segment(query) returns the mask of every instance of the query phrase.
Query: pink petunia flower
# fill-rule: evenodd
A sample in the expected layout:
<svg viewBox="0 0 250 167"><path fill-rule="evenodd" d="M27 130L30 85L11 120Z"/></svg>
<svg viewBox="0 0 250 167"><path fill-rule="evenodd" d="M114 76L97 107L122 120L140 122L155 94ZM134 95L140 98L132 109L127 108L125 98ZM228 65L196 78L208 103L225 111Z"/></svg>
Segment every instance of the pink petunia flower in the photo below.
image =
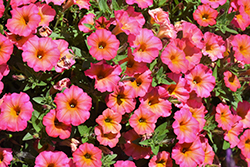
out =
<svg viewBox="0 0 250 167"><path fill-rule="evenodd" d="M209 5L213 8L215 9L216 8L220 6L220 5L224 5L225 4L227 0L201 0L201 3Z"/></svg>
<svg viewBox="0 0 250 167"><path fill-rule="evenodd" d="M91 68L85 71L84 70L85 75L93 79L95 79L95 87L98 91L103 92L107 91L110 92L114 91L115 88L120 80L119 74L120 75L122 71L122 70L120 66L118 65L112 66L108 64L104 61L101 61L95 64L91 63Z"/></svg>
<svg viewBox="0 0 250 167"><path fill-rule="evenodd" d="M230 107L221 103L217 105L216 109L215 120L218 124L218 127L220 127L224 130L229 130L233 127L232 126L234 123L233 119L234 119L232 114L229 108Z"/></svg>
<svg viewBox="0 0 250 167"><path fill-rule="evenodd" d="M47 37L48 38L39 38L36 36L35 36L31 38L23 45L23 51L22 55L24 63L25 62L27 62L28 66L34 69L34 71L38 72L39 71L44 71L44 73L47 69L48 71L52 69L58 61L60 57L60 52L57 47L57 44L53 42L51 38Z"/></svg>
<svg viewBox="0 0 250 167"><path fill-rule="evenodd" d="M37 6L35 4L32 4L25 6L18 8L19 7L12 9L11 14L12 14L12 18L7 20L7 22L6 27L13 33L21 36L25 36L26 37L30 35L30 33L34 31L38 26L41 20L41 18L39 14L39 10Z"/></svg>
<svg viewBox="0 0 250 167"><path fill-rule="evenodd" d="M150 160L148 166L151 167L171 167L173 166L172 159L170 157L170 153L169 153L165 151L161 151L163 152L159 152L156 156L155 154Z"/></svg>
<svg viewBox="0 0 250 167"><path fill-rule="evenodd" d="M200 135L200 139L202 146L202 148L205 154L205 157L204 162L199 166L203 166L208 164L211 165L213 164L213 162L215 154L212 147L210 146L207 138L202 135Z"/></svg>
<svg viewBox="0 0 250 167"><path fill-rule="evenodd" d="M32 33L26 37L17 35L18 34L14 34L10 32L5 32L5 33L7 37L18 49L22 50L22 47L24 43L30 39L30 38L36 36Z"/></svg>
<svg viewBox="0 0 250 167"><path fill-rule="evenodd" d="M105 29L97 29L96 32L92 33L87 39L87 42L90 47L91 45L89 52L92 56L98 60L110 60L114 58L117 54L117 51L119 47L120 43L117 39L115 35L114 35L109 31Z"/></svg>
<svg viewBox="0 0 250 167"><path fill-rule="evenodd" d="M243 61L244 63L249 64L250 62L250 38L249 36L245 34L241 35L242 34L238 34L234 36L232 41L231 42L231 43L233 47L234 52L235 50L235 55L234 53L235 58L239 61Z"/></svg>
<svg viewBox="0 0 250 167"><path fill-rule="evenodd" d="M142 9L146 8L152 5L153 5L153 0L126 0L126 3L130 5L133 5L134 3L138 4L138 6Z"/></svg>
<svg viewBox="0 0 250 167"><path fill-rule="evenodd" d="M1 148L0 146L0 155L1 159L0 164L1 167L8 167L11 163L12 159L13 161L12 149L10 148Z"/></svg>
<svg viewBox="0 0 250 167"><path fill-rule="evenodd" d="M41 2L37 2L36 5L37 6L39 10L38 14L40 15L41 19L40 24L39 22L39 26L49 26L49 23L54 20L55 14L56 16L56 11L50 6L47 4L41 4Z"/></svg>
<svg viewBox="0 0 250 167"><path fill-rule="evenodd" d="M25 6L26 5L31 3L35 3L37 1L35 0L11 0L10 3L10 4L12 8L13 9L17 7Z"/></svg>
<svg viewBox="0 0 250 167"><path fill-rule="evenodd" d="M60 151L53 151L55 152L49 151L43 151L36 157L35 161L35 165L34 167L56 166L59 166L70 167L69 162L70 160L64 152Z"/></svg>
<svg viewBox="0 0 250 167"><path fill-rule="evenodd" d="M244 100L244 101L238 103L238 106L236 110L236 114L240 117L241 117L240 123L241 121L243 125L243 127L244 129L249 128L250 128L250 104L249 102Z"/></svg>
<svg viewBox="0 0 250 167"><path fill-rule="evenodd" d="M216 18L218 14L217 10L216 10L212 8L208 5L200 5L199 7L198 5L198 10L197 8L193 14L193 19L197 21L199 25L206 27L209 25L211 26L216 24Z"/></svg>
<svg viewBox="0 0 250 167"><path fill-rule="evenodd" d="M114 165L114 167L119 167L123 166L128 167L136 167L135 163L132 161L127 160L123 161L121 160L120 160L116 161L116 163Z"/></svg>
<svg viewBox="0 0 250 167"><path fill-rule="evenodd" d="M5 7L3 3L3 0L0 0L0 19L3 15L5 10Z"/></svg>
<svg viewBox="0 0 250 167"><path fill-rule="evenodd" d="M140 34L135 36L130 34L128 37L128 41L131 47L135 48L134 53L133 51L134 60L138 62L142 62L151 63L157 56L158 58L159 50L163 49L162 48L162 43L160 39L154 36L153 32L152 31L145 28L144 28L140 30Z"/></svg>
<svg viewBox="0 0 250 167"><path fill-rule="evenodd" d="M73 0L74 4L78 5L79 9L81 10L83 8L89 10L89 8L91 5L89 1L91 0Z"/></svg>
<svg viewBox="0 0 250 167"><path fill-rule="evenodd" d="M248 129L244 131L243 135L241 135L240 140L240 141L237 146L238 146L238 147L241 151L241 152L246 158L250 158L250 129Z"/></svg>
<svg viewBox="0 0 250 167"><path fill-rule="evenodd" d="M13 49L13 45L9 39L4 36L5 35L0 34L0 64L4 64L7 63L10 58L11 53L12 55Z"/></svg>
<svg viewBox="0 0 250 167"><path fill-rule="evenodd" d="M79 30L85 32L83 33L88 33L92 31L91 28L90 28L83 24L87 24L94 25L95 21L94 22L95 15L92 13L88 13L90 14L84 15L84 17L79 21L78 26Z"/></svg>
<svg viewBox="0 0 250 167"><path fill-rule="evenodd" d="M59 121L64 123L65 124L69 125L70 124L77 126L85 122L90 116L90 115L89 111L92 105L92 101L91 97L80 88L74 85L73 85L68 89L67 89L62 93L58 93L55 98L54 101L55 102L57 107L56 110L56 116Z"/></svg>
<svg viewBox="0 0 250 167"><path fill-rule="evenodd" d="M229 71L227 71L223 73L224 77L224 82L226 87L228 87L231 91L236 92L237 90L237 89L241 87L241 85L236 75L233 74Z"/></svg>
<svg viewBox="0 0 250 167"><path fill-rule="evenodd" d="M160 25L165 24L170 24L170 21L168 12L165 11L161 8L155 8L157 9L148 10L149 15L151 16L151 21L150 19L151 24L152 24L156 23Z"/></svg>
<svg viewBox="0 0 250 167"><path fill-rule="evenodd" d="M42 0L44 3L44 1L48 4L51 2L55 4L55 5L59 5L59 6L63 4L65 1L66 0Z"/></svg>

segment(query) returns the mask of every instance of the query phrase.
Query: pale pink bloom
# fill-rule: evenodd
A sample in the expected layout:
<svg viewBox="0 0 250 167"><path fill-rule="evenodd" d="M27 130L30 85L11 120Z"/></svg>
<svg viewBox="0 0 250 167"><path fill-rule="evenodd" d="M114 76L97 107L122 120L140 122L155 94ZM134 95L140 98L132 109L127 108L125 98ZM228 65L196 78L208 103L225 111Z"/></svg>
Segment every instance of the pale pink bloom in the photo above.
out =
<svg viewBox="0 0 250 167"><path fill-rule="evenodd" d="M213 163L214 158L215 154L212 147L210 146L207 138L202 135L200 135L200 139L202 146L202 148L205 154L205 158L203 163L200 165L198 166L203 167L205 165L212 165Z"/></svg>
<svg viewBox="0 0 250 167"><path fill-rule="evenodd" d="M14 34L10 32L5 32L5 33L7 37L18 49L22 50L22 47L24 43L30 39L30 38L36 36L32 33L29 33L31 34L26 37L17 35L18 34Z"/></svg>
<svg viewBox="0 0 250 167"><path fill-rule="evenodd" d="M150 160L148 166L151 167L171 167L173 166L172 159L170 157L170 153L169 153L165 151L161 151L163 152L159 152L156 156L155 154Z"/></svg>
<svg viewBox="0 0 250 167"><path fill-rule="evenodd" d="M216 109L215 120L218 124L218 127L220 127L224 130L230 130L232 127L234 123L234 118L229 108L229 106L225 105L221 103L217 105Z"/></svg>
<svg viewBox="0 0 250 167"><path fill-rule="evenodd" d="M177 33L173 25L169 23L170 24L165 24L168 22L163 22L165 23L161 25L157 34L157 37L161 39L163 38L174 39L177 37Z"/></svg>
<svg viewBox="0 0 250 167"><path fill-rule="evenodd" d="M181 110L177 111L174 116L175 121L173 122L172 126L174 130L174 132L177 136L177 138L179 141L179 143L192 143L197 137L197 135L199 131L199 123L192 115L192 114L189 109L185 108L181 108Z"/></svg>
<svg viewBox="0 0 250 167"><path fill-rule="evenodd" d="M238 34L234 36L232 41L231 42L233 49L235 52L234 57L235 55L235 57L238 61L242 61L247 64L249 64L250 62L250 38L249 36L245 34L241 35L242 34Z"/></svg>
<svg viewBox="0 0 250 167"><path fill-rule="evenodd" d="M126 3L130 5L133 5L134 3L138 4L138 6L142 9L146 8L152 5L153 5L153 0L126 0Z"/></svg>
<svg viewBox="0 0 250 167"><path fill-rule="evenodd" d="M46 4L41 4L41 2L37 2L36 5L37 6L39 10L38 14L41 16L41 20L39 24L39 26L49 26L49 23L54 20L55 14L56 16L56 11L50 6Z"/></svg>
<svg viewBox="0 0 250 167"><path fill-rule="evenodd" d="M83 8L89 10L89 8L91 5L89 1L91 0L73 0L74 4L78 5L79 9L81 10Z"/></svg>
<svg viewBox="0 0 250 167"><path fill-rule="evenodd" d="M95 22L94 21L95 15L92 13L88 13L90 14L84 15L84 17L79 21L78 26L79 30L84 32L85 33L91 32L92 31L91 28L88 27L84 24L94 25Z"/></svg>
<svg viewBox="0 0 250 167"><path fill-rule="evenodd" d="M242 122L244 130L246 128L250 128L250 104L249 102L244 100L243 102L239 102L238 105L237 109L236 110L236 114L240 117L241 117L240 123L241 122Z"/></svg>
<svg viewBox="0 0 250 167"><path fill-rule="evenodd" d="M23 6L19 8L18 7L11 10L12 18L7 20L7 22L6 26L10 32L11 31L13 33L18 35L27 37L28 36L37 28L41 20L41 18L39 14L39 10L37 6L34 4L29 4L31 5Z"/></svg>
<svg viewBox="0 0 250 167"><path fill-rule="evenodd" d="M37 1L35 0L10 0L10 4L12 8L13 9L17 7L20 7L31 3L35 3Z"/></svg>
<svg viewBox="0 0 250 167"><path fill-rule="evenodd" d="M11 163L12 159L13 161L12 149L10 148L1 148L0 146L0 155L1 159L0 163L0 167L8 167Z"/></svg>
<svg viewBox="0 0 250 167"><path fill-rule="evenodd" d="M114 165L114 167L123 167L121 166L128 167L136 167L135 163L132 161L127 160L123 161L121 160L120 160L116 161L116 163Z"/></svg>
<svg viewBox="0 0 250 167"><path fill-rule="evenodd" d="M13 45L9 39L4 36L5 35L0 34L0 64L4 64L7 63L10 58L11 53L12 55L13 49Z"/></svg>
<svg viewBox="0 0 250 167"><path fill-rule="evenodd" d="M233 74L229 71L227 71L223 73L224 77L224 82L226 87L228 87L231 91L236 92L237 90L237 89L241 87L241 85L236 75Z"/></svg>
<svg viewBox="0 0 250 167"><path fill-rule="evenodd" d="M42 167L57 166L70 167L69 162L70 160L64 152L60 151L53 151L55 152L49 151L43 151L36 157L35 162L35 166L33 167Z"/></svg>
<svg viewBox="0 0 250 167"><path fill-rule="evenodd" d="M120 135L121 137L120 132L114 133L110 132L108 133L104 133L102 127L103 126L98 125L100 126L96 126L94 129L95 136L96 134L97 136L96 138L97 140L101 145L108 146L111 148L115 147L119 141Z"/></svg>
<svg viewBox="0 0 250 167"><path fill-rule="evenodd" d="M188 87L190 88L190 92L193 90L198 94L196 95L203 98L204 97L206 98L210 96L210 92L212 91L215 86L215 78L216 77L212 76L212 70L206 66L202 64L198 64L200 65L195 66L191 71L187 73L185 77L187 82Z"/></svg>
<svg viewBox="0 0 250 167"><path fill-rule="evenodd" d="M5 7L3 3L3 0L0 0L0 19L3 15L5 10Z"/></svg>
<svg viewBox="0 0 250 167"><path fill-rule="evenodd" d="M128 41L131 47L135 48L134 53L133 51L134 60L138 62L142 62L151 63L157 56L158 58L159 50L163 49L162 48L162 43L160 39L154 36L153 32L152 31L145 28L144 28L140 30L140 34L136 36L130 34L128 37Z"/></svg>
<svg viewBox="0 0 250 167"><path fill-rule="evenodd" d="M59 5L59 6L63 4L66 0L42 0L44 3L44 1L48 4L51 2L55 4L55 5Z"/></svg>
<svg viewBox="0 0 250 167"><path fill-rule="evenodd" d="M104 91L113 92L118 83L120 79L119 75L121 74L122 70L120 66L118 65L112 66L108 64L104 61L101 61L95 64L91 63L91 68L85 71L84 70L85 75L91 78L91 79L95 79L95 89L96 89L101 92L106 92Z"/></svg>
<svg viewBox="0 0 250 167"><path fill-rule="evenodd" d="M201 165L204 161L205 157L205 154L202 148L202 145L200 140L198 136L195 141L191 143L186 143L180 144L182 143L177 143L172 150L172 157L175 161L176 164L180 165L180 167L196 167L197 165Z"/></svg>
<svg viewBox="0 0 250 167"><path fill-rule="evenodd" d="M152 24L156 23L161 25L164 24L170 24L170 21L168 12L165 11L161 8L155 8L157 9L148 10L149 15L151 16L151 21L150 19L151 24Z"/></svg>
<svg viewBox="0 0 250 167"><path fill-rule="evenodd" d="M216 8L220 6L220 5L224 5L225 4L227 0L201 0L201 3L210 5L211 7L215 9Z"/></svg>
<svg viewBox="0 0 250 167"><path fill-rule="evenodd" d="M218 58L220 59L224 58L224 53L226 50L225 46L224 45L225 43L221 36L219 36L215 34L210 32L206 32L204 35L204 41L205 45L203 49L202 48L202 52L204 55L208 55L211 59L212 61L216 61Z"/></svg>

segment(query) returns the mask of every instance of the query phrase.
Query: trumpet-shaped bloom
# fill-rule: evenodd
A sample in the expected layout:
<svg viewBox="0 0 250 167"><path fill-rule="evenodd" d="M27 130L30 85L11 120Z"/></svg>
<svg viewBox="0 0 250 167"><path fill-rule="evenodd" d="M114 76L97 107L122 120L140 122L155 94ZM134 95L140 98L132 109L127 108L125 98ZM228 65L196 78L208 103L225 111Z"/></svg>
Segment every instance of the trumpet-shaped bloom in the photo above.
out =
<svg viewBox="0 0 250 167"><path fill-rule="evenodd" d="M7 63L7 62L10 58L11 53L12 55L13 49L13 45L10 40L5 37L4 35L0 34L0 64L4 64Z"/></svg>
<svg viewBox="0 0 250 167"><path fill-rule="evenodd" d="M124 151L126 155L131 156L136 160L143 158L145 159L149 159L152 152L150 147L143 147L138 144L133 143L133 141L134 141L141 137L133 130L135 129L131 129L123 134L123 136L125 140L124 148L123 151Z"/></svg>
<svg viewBox="0 0 250 167"><path fill-rule="evenodd" d="M135 163L132 161L127 160L125 161L120 160L118 161L114 164L114 167L119 167L123 166L128 167L136 167Z"/></svg>
<svg viewBox="0 0 250 167"><path fill-rule="evenodd" d="M3 15L5 10L5 7L3 3L3 0L0 0L0 19Z"/></svg>
<svg viewBox="0 0 250 167"><path fill-rule="evenodd" d="M152 31L145 28L143 28L142 30L141 28L139 35L137 35L135 36L130 34L128 37L128 42L129 42L131 47L135 48L134 53L133 51L134 60L138 62L142 62L151 63L157 56L158 58L159 50L163 49L162 48L162 43L160 39L154 36L153 32Z"/></svg>
<svg viewBox="0 0 250 167"><path fill-rule="evenodd" d="M51 38L47 37L48 38L39 38L36 36L35 36L31 38L23 45L23 51L22 55L24 63L25 62L27 62L28 66L34 69L35 72L42 71L51 70L55 64L56 64L60 57L60 52L57 47L57 44L53 42Z"/></svg>
<svg viewBox="0 0 250 167"><path fill-rule="evenodd" d="M219 104L218 104L216 108L216 112L215 119L218 124L218 127L220 127L224 130L230 130L232 126L234 123L233 119L234 119L232 114L229 108L230 107L221 103Z"/></svg>
<svg viewBox="0 0 250 167"><path fill-rule="evenodd" d="M194 167L203 163L205 158L205 154L202 148L202 145L198 136L195 141L191 143L177 143L174 147L172 151L172 158L175 160L176 164L180 165L182 167Z"/></svg>
<svg viewBox="0 0 250 167"><path fill-rule="evenodd" d="M114 58L117 54L117 51L119 47L120 43L117 39L115 35L114 35L109 31L105 29L98 29L88 37L87 40L88 45L91 46L89 52L92 56L98 60L110 60Z"/></svg>
<svg viewBox="0 0 250 167"><path fill-rule="evenodd" d="M10 1L10 4L12 8L13 9L17 7L25 6L26 5L31 3L35 3L37 1L35 0L14 0Z"/></svg>
<svg viewBox="0 0 250 167"><path fill-rule="evenodd" d="M162 96L163 95L159 93L159 89L158 87L156 88L151 88L145 96L139 99L141 103L140 106L142 109L143 110L147 110L153 113L158 117L162 116L163 117L167 117L171 115L171 103Z"/></svg>
<svg viewBox="0 0 250 167"><path fill-rule="evenodd" d="M39 22L39 26L49 26L49 23L54 20L55 14L56 16L56 11L50 6L47 4L41 4L41 2L37 2L39 3L36 3L36 7L37 6L39 10L38 14L40 15L41 19L40 24Z"/></svg>
<svg viewBox="0 0 250 167"><path fill-rule="evenodd" d="M46 128L45 129L48 135L52 137L58 137L59 135L59 138L64 139L69 138L71 133L71 125L67 125L61 122L60 123L56 117L56 113L55 110L50 110L50 111L47 115L43 117L43 123Z"/></svg>
<svg viewBox="0 0 250 167"><path fill-rule="evenodd" d="M161 59L163 63L168 65L169 69L173 72L179 74L177 73L183 72L181 73L186 73L188 66L188 61L185 57L185 53L177 47L171 42L170 42L164 50L161 55Z"/></svg>
<svg viewBox="0 0 250 167"><path fill-rule="evenodd" d="M0 148L0 155L1 159L0 164L1 167L8 167L10 165L13 158L12 153L12 149L10 148Z"/></svg>
<svg viewBox="0 0 250 167"><path fill-rule="evenodd" d="M62 93L58 93L55 98L54 102L55 102L57 107L56 110L56 116L59 121L63 123L68 125L71 124L75 126L77 126L85 122L90 116L90 115L89 111L92 105L92 101L91 97L89 97L87 93L83 92L84 91L80 88L76 86L72 85L69 89L67 89Z"/></svg>
<svg viewBox="0 0 250 167"><path fill-rule="evenodd" d="M177 138L179 141L179 143L192 143L196 138L199 131L199 126L196 125L199 125L198 121L193 117L191 111L190 113L189 109L183 108L180 109L182 110L177 111L174 116L175 121L173 122L172 126L174 130L174 132L177 136Z"/></svg>
<svg viewBox="0 0 250 167"><path fill-rule="evenodd" d="M2 130L6 130L14 132L19 131L23 131L27 126L27 121L31 119L33 110L33 107L29 97L26 93L21 92L20 94L14 93L5 95L3 99L3 102L0 107L1 109L1 124L5 126Z"/></svg>
<svg viewBox="0 0 250 167"><path fill-rule="evenodd" d="M221 36L215 35L215 34L210 32L206 32L204 35L204 39L205 45L203 49L202 48L202 52L204 55L208 55L211 59L212 61L216 61L219 58L224 58L224 53L226 50L225 46L224 45L225 43Z"/></svg>
<svg viewBox="0 0 250 167"><path fill-rule="evenodd" d="M10 32L5 32L5 33L7 37L18 49L22 50L22 48L23 44L27 41L32 37L35 35L31 33L30 35L26 37L17 35ZM1 38L2 40L2 37Z"/></svg>
<svg viewBox="0 0 250 167"><path fill-rule="evenodd" d="M76 167L84 167L82 166L91 167L100 167L102 164L101 159L102 155L102 151L98 148L96 147L92 144L86 143L84 143L79 146L79 147L73 154L73 160L76 165Z"/></svg>
<svg viewBox="0 0 250 167"><path fill-rule="evenodd" d="M245 34L242 35L240 34L234 36L232 41L231 42L231 43L233 47L233 51L234 49L235 53L234 55L237 60L242 61L247 64L249 64L250 62L250 38L249 36Z"/></svg>
<svg viewBox="0 0 250 167"><path fill-rule="evenodd" d="M54 151L56 152L48 151L43 151L36 157L35 162L35 167L53 167L57 166L70 167L69 163L70 161L70 160L64 152L60 151Z"/></svg>
<svg viewBox="0 0 250 167"><path fill-rule="evenodd" d="M204 4L210 5L211 7L215 9L216 8L220 6L220 5L224 5L225 4L227 0L202 0L200 1Z"/></svg>
<svg viewBox="0 0 250 167"><path fill-rule="evenodd" d="M134 128L135 132L140 135L146 134L147 133L149 134L153 132L155 128L156 125L155 124L157 120L157 118L154 113L152 113L146 110L142 110L140 106L138 109L134 111L134 114L130 117L129 122L131 127Z"/></svg>
<svg viewBox="0 0 250 167"><path fill-rule="evenodd" d="M117 112L123 115L123 114L132 112L135 108L136 103L135 96L135 92L133 88L127 85L122 84L120 83L114 90L114 92L110 94L106 97L106 105L110 108L116 112Z"/></svg>
<svg viewBox="0 0 250 167"><path fill-rule="evenodd" d="M240 141L238 145L237 144L238 148L240 148L241 152L246 158L250 158L250 129L246 129L248 130L245 130L243 134L240 138Z"/></svg>
<svg viewBox="0 0 250 167"><path fill-rule="evenodd" d="M236 75L233 74L229 71L227 71L223 73L224 75L224 80L226 87L228 87L231 91L236 92L239 87L240 89L241 85Z"/></svg>
<svg viewBox="0 0 250 167"><path fill-rule="evenodd" d="M39 14L39 10L37 6L34 4L29 4L31 5L24 6L20 8L15 8L11 11L12 17L12 18L7 20L7 22L6 27L13 33L21 36L25 36L26 37L30 35L30 33L34 31L38 26L41 20L41 18Z"/></svg>
<svg viewBox="0 0 250 167"><path fill-rule="evenodd" d="M78 5L80 10L83 8L89 10L89 7L92 5L88 2L91 0L73 0L74 4Z"/></svg>
<svg viewBox="0 0 250 167"><path fill-rule="evenodd" d="M148 166L151 167L171 167L173 166L172 159L170 157L170 153L166 152L167 151L163 151L161 152L160 152L156 155L155 155L151 158L149 163Z"/></svg>
<svg viewBox="0 0 250 167"><path fill-rule="evenodd" d="M250 104L249 102L244 100L244 101L238 103L238 106L236 110L236 114L240 117L241 117L240 123L241 122L243 123L243 127L244 129L246 128L250 128Z"/></svg>
<svg viewBox="0 0 250 167"><path fill-rule="evenodd" d="M94 21L95 15L92 13L90 13L86 15L79 21L78 26L79 30L84 32L85 33L91 32L92 31L91 28L88 27L83 24L87 24L94 25L95 22Z"/></svg>
<svg viewBox="0 0 250 167"><path fill-rule="evenodd" d="M196 66L189 72L187 74L185 77L187 82L188 87L190 88L190 93L193 89L196 92L198 97L205 97L205 98L210 96L210 92L212 91L215 86L215 78L216 77L212 76L212 70L210 69L206 66L202 64L200 64Z"/></svg>
<svg viewBox="0 0 250 167"><path fill-rule="evenodd" d="M121 137L120 132L114 133L110 132L108 133L104 133L101 125L98 126L94 128L94 132L97 136L97 139L99 143L105 146L109 146L111 148L115 147L119 141L120 135Z"/></svg>
<svg viewBox="0 0 250 167"><path fill-rule="evenodd" d="M114 90L118 83L120 79L119 75L121 74L122 70L120 66L118 65L112 66L108 64L104 61L102 61L95 64L91 63L91 68L85 71L84 70L85 75L93 79L95 79L95 87L98 91L102 92L109 91L107 92L111 92Z"/></svg>
<svg viewBox="0 0 250 167"><path fill-rule="evenodd" d="M162 10L164 9L160 8L155 8L157 9L148 10L149 15L151 16L151 21L150 19L151 24L152 24L156 23L161 25L164 24L170 24L170 21L168 12Z"/></svg>
<svg viewBox="0 0 250 167"><path fill-rule="evenodd" d="M122 115L118 113L117 113L112 110L108 108L103 111L102 115L100 115L96 118L96 122L100 125L102 126L103 133L108 133L110 132L115 134L116 133L120 132L121 128L121 127L120 123L122 119Z"/></svg>
<svg viewBox="0 0 250 167"><path fill-rule="evenodd" d="M126 0L126 3L130 5L133 5L134 3L138 4L138 6L142 9L146 8L152 5L153 4L153 0Z"/></svg>
<svg viewBox="0 0 250 167"><path fill-rule="evenodd" d="M213 163L213 161L215 154L212 148L209 144L208 139L201 135L200 134L200 139L202 146L202 148L205 153L205 158L203 164L202 162L202 166L207 165L207 164L212 165Z"/></svg>
<svg viewBox="0 0 250 167"><path fill-rule="evenodd" d="M218 14L218 12L214 9L213 9L208 5L200 5L199 7L198 5L198 10L197 8L193 14L193 19L197 21L199 25L206 27L206 26L211 25L211 26L216 24L216 18Z"/></svg>

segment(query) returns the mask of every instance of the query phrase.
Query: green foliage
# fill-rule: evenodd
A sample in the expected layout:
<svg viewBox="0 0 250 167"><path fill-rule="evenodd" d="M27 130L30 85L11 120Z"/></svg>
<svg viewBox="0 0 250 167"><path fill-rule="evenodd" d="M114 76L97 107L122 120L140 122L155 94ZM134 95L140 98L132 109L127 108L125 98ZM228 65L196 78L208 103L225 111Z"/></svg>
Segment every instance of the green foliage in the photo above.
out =
<svg viewBox="0 0 250 167"><path fill-rule="evenodd" d="M102 156L101 162L102 160L102 167L109 167L115 163L116 161L113 160L117 157L117 154L111 154L113 155L108 155Z"/></svg>

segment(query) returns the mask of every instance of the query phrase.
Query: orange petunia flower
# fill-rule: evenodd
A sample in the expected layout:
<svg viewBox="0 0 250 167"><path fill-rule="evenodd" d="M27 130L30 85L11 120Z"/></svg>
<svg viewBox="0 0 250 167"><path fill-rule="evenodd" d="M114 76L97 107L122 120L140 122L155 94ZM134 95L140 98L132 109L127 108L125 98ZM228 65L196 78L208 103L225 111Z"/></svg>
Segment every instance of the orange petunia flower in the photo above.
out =
<svg viewBox="0 0 250 167"><path fill-rule="evenodd" d="M234 52L235 50L235 55L234 53L235 58L239 61L243 61L244 63L249 64L250 62L250 38L249 36L245 34L241 35L242 34L238 34L234 36L232 41L231 42L231 43L233 47Z"/></svg>
<svg viewBox="0 0 250 167"><path fill-rule="evenodd" d="M222 74L224 74L224 78L225 86L229 88L231 91L236 92L239 87L240 89L241 85L236 75L233 74L229 71L227 71Z"/></svg>
<svg viewBox="0 0 250 167"><path fill-rule="evenodd" d="M155 155L151 158L149 163L148 166L151 167L171 167L173 166L172 159L170 157L170 153L166 152L167 151L163 151L161 152L160 152L156 155Z"/></svg>
<svg viewBox="0 0 250 167"><path fill-rule="evenodd" d="M243 134L240 138L240 141L238 145L237 145L239 149L240 149L242 154L247 158L250 158L250 129L246 129L248 130L245 130Z"/></svg>
<svg viewBox="0 0 250 167"><path fill-rule="evenodd" d="M216 10L212 8L208 5L200 5L199 7L198 5L198 10L197 8L193 14L193 18L197 21L199 25L206 27L206 26L211 25L211 26L216 24L216 18L218 14L217 10Z"/></svg>
<svg viewBox="0 0 250 167"><path fill-rule="evenodd" d="M224 130L230 130L232 126L234 123L233 119L234 119L232 114L229 108L229 106L225 105L221 103L217 105L216 110L215 119L218 124L218 127L220 127Z"/></svg>

